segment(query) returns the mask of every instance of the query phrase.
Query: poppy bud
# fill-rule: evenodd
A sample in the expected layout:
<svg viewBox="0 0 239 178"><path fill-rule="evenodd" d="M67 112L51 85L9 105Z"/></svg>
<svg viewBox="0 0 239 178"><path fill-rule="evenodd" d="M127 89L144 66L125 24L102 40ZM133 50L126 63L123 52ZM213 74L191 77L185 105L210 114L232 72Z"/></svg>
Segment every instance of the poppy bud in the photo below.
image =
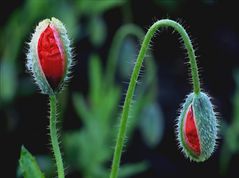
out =
<svg viewBox="0 0 239 178"><path fill-rule="evenodd" d="M200 92L199 94L191 93L187 98L183 106L179 117L177 121L177 138L179 142L179 146L181 147L183 152L189 159L197 162L201 162L207 160L211 155L215 149L216 143L218 126L216 116L213 110L213 106L211 102L209 97L204 93Z"/></svg>
<svg viewBox="0 0 239 178"><path fill-rule="evenodd" d="M36 28L31 40L29 44L29 48L27 56L27 69L31 72L33 76L35 81L39 87L42 93L51 95L55 93L59 92L66 82L70 73L70 69L72 65L72 58L69 38L68 38L66 29L62 23L57 19L53 17L50 21L50 19L46 19L40 22Z"/></svg>

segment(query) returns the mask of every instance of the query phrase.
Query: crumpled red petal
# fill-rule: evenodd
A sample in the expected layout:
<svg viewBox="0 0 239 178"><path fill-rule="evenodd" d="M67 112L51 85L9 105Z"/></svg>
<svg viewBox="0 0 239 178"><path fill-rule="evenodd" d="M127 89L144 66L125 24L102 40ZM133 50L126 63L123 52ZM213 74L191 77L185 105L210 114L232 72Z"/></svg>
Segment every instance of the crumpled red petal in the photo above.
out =
<svg viewBox="0 0 239 178"><path fill-rule="evenodd" d="M200 155L201 151L200 144L200 142L197 129L195 122L195 117L193 112L193 108L192 105L190 105L185 117L184 128L184 133L185 141L188 147L192 150L194 154L199 155Z"/></svg>
<svg viewBox="0 0 239 178"><path fill-rule="evenodd" d="M41 34L39 39L37 48L38 54L39 59L42 70L48 82L53 89L57 88L65 74L66 60L66 59L62 42L59 36L59 34L55 28L49 25Z"/></svg>

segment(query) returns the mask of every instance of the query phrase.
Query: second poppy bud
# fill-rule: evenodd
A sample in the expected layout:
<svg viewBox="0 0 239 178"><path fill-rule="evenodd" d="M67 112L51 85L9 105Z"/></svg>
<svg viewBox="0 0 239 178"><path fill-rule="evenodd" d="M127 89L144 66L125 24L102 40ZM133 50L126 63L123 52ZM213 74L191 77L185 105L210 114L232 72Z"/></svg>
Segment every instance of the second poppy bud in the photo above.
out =
<svg viewBox="0 0 239 178"><path fill-rule="evenodd" d="M213 106L211 102L209 97L204 93L200 92L199 94L191 93L187 98L184 104L177 122L177 137L180 146L186 157L189 157L189 159L198 162L204 161L208 159L214 151L216 144L218 126L216 116L213 110Z"/></svg>

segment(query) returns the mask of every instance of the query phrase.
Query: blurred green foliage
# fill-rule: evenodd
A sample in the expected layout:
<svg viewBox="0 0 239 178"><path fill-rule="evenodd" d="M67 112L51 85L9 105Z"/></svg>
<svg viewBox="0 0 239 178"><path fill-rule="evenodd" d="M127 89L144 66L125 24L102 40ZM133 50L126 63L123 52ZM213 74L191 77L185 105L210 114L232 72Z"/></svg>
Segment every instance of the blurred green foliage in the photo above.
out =
<svg viewBox="0 0 239 178"><path fill-rule="evenodd" d="M101 46L105 41L107 33L106 26L105 22L104 21L101 16L94 16L92 17L91 17L88 27L89 36L92 43L93 44L98 47L99 46Z"/></svg>
<svg viewBox="0 0 239 178"><path fill-rule="evenodd" d="M120 97L119 89L113 86L102 86L106 84L103 82L102 69L99 58L93 55L90 60L90 70L89 77L90 75L89 103L86 102L81 94L77 93L73 94L73 99L74 105L79 116L83 120L84 126L81 130L72 132L66 134L63 141L67 156L73 164L74 166L83 171L84 177L107 177L107 172L103 167L106 160L109 160L111 156L111 141L114 137L112 130L113 120L110 118L116 118L115 114L117 110L117 106L119 101L119 95Z"/></svg>
<svg viewBox="0 0 239 178"><path fill-rule="evenodd" d="M148 146L153 148L157 146L157 145L161 140L163 135L164 127L164 122L161 109L156 102L154 103L153 103L144 108L142 112L140 125L142 134L144 141Z"/></svg>
<svg viewBox="0 0 239 178"><path fill-rule="evenodd" d="M124 4L127 0L115 0L99 1L96 3L95 1L89 0L77 0L75 5L76 5L78 12L83 13L90 16L93 15L93 16L96 15L102 14L104 12L114 7L119 6Z"/></svg>
<svg viewBox="0 0 239 178"><path fill-rule="evenodd" d="M220 160L220 170L221 174L225 175L228 170L229 165L233 155L239 154L239 70L237 69L234 73L234 78L236 86L236 89L233 97L232 104L232 119L230 124L224 123L223 124L222 131L223 129L223 138L224 138L222 147L221 151Z"/></svg>
<svg viewBox="0 0 239 178"><path fill-rule="evenodd" d="M89 92L86 97L79 92L72 93L67 89L58 96L60 112L58 117L63 120L67 102L72 95L72 100L75 110L83 124L82 128L78 130L63 132L63 149L65 152L65 158L69 164L70 170L73 168L79 171L85 178L94 177L103 178L107 177L109 169L109 165L113 155L113 147L118 124L119 108L124 88L115 82L116 73L118 72L119 79L126 81L128 80L133 68L134 60L137 56L137 44L135 39L140 40L144 37L144 32L138 27L132 24L128 24L119 29L112 42L112 46L109 53L105 72L99 54L91 54L89 61ZM54 16L60 19L66 25L70 37L74 40L79 40L83 37L87 36L92 44L96 47L101 47L104 43L107 37L107 26L102 16L104 12L115 7L122 7L124 12L129 14L129 5L127 1L121 0L101 1L97 3L87 0L73 0L69 2L64 0L25 0L23 4L12 13L0 33L1 40L0 43L0 83L0 107L9 108L4 111L15 111L11 104L15 99L16 96L29 96L36 92L30 76L19 77L20 74L24 73L25 69L20 67L24 61L18 61L24 53L27 46L24 42L30 39L29 35L40 20ZM131 117L128 130L129 140L139 122L146 123L150 122L155 126L153 130L149 124L139 128L145 141L150 147L154 147L159 143L162 132L163 124L157 128L157 124L162 123L163 116L155 110L160 110L160 106L156 103L157 83L155 79L156 73L156 69L151 54L149 58L145 63L146 68L145 74L140 77L140 82L145 83L136 89L135 102L132 106L131 113ZM35 159L28 150L22 147L17 176L32 177L50 177L54 176L54 167L50 156L46 155L37 155ZM147 162L142 160L142 162L134 163L128 163L121 166L120 177L131 177L132 175L146 170L149 166ZM78 20L86 16L88 20L84 25ZM145 108L149 108L151 112L146 112Z"/></svg>
<svg viewBox="0 0 239 178"><path fill-rule="evenodd" d="M184 1L185 3L185 0L154 0L156 4L160 5L160 7L162 7L166 9L170 12L175 11L181 6Z"/></svg>
<svg viewBox="0 0 239 178"><path fill-rule="evenodd" d="M17 81L16 77L17 77L16 73L15 66L10 63L11 62L6 61L2 61L0 67L0 107L3 106L13 99L14 95L14 94L16 91L16 85Z"/></svg>
<svg viewBox="0 0 239 178"><path fill-rule="evenodd" d="M121 78L125 79L131 74L133 67L127 63L134 63L132 55L136 56L136 45L133 39L128 38L132 35L139 39L143 39L144 33L139 27L129 24L124 26L123 26L117 31L112 43L109 53L109 59L107 63L109 71L103 71L101 60L99 56L95 54L92 55L89 62L89 81L90 83L88 96L85 100L83 95L79 93L74 93L72 97L75 109L77 113L83 122L83 127L79 130L69 132L64 135L63 145L65 150L66 156L70 165L74 165L75 168L82 171L84 177L97 177L102 178L107 177L109 169L108 165L113 155L113 147L117 129L118 121L119 106L122 90L123 89L116 84L114 79L116 74L116 65L120 68L128 68L125 72L120 72ZM156 91L155 74L154 64L152 59L148 59L146 63L146 71L141 80L145 85L139 85L136 92L134 105L132 105L130 122L128 128L128 139L129 139L138 123L141 113L142 108L146 107L155 100ZM123 165L120 170L120 177L129 177L134 174L145 170L148 166L147 162L143 162ZM149 145L156 146L160 139L154 139L160 137L162 132L158 130L164 126L156 127L156 130L149 127L141 127L142 133L143 133L146 142L150 142ZM155 117L154 121L150 118L149 122L154 125L158 124L162 119L162 115L159 115L158 112L152 112L148 113L144 112L145 118ZM159 106L154 105L154 109L158 109ZM130 39L133 43L127 43ZM126 46L130 48L125 48Z"/></svg>

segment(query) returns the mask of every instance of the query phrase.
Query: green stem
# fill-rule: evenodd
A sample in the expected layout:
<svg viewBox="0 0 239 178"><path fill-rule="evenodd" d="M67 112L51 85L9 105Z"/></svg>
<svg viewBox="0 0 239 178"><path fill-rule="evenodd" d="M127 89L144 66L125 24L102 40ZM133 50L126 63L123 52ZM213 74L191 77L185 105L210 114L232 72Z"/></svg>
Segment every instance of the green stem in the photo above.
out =
<svg viewBox="0 0 239 178"><path fill-rule="evenodd" d="M145 54L149 46L151 40L157 30L163 27L171 27L179 33L182 38L183 41L188 54L193 84L193 89L195 94L199 94L200 92L200 83L198 74L198 70L196 61L196 57L194 51L191 41L187 33L183 27L178 23L172 20L167 19L163 19L156 22L151 26L144 38L134 69L130 79L130 81L125 99L122 113L120 122L120 126L117 138L114 154L111 171L110 176L110 178L117 178L118 174L122 150L124 144L124 140L126 133L127 122L130 106L133 96L135 88L139 74Z"/></svg>
<svg viewBox="0 0 239 178"><path fill-rule="evenodd" d="M58 138L56 125L57 121L56 113L57 111L56 101L57 103L56 97L55 95L51 95L49 96L50 104L50 134L51 142L55 159L57 168L58 176L58 178L64 178L64 170L62 158L59 146L59 143Z"/></svg>
<svg viewBox="0 0 239 178"><path fill-rule="evenodd" d="M114 78L113 78L115 74L117 63L117 59L119 55L122 44L126 36L131 36L129 35L135 36L137 39L142 40L145 34L143 30L137 26L132 24L128 24L123 26L117 31L117 32L113 39L112 44L109 51L108 60L106 71L107 81L111 83L112 83Z"/></svg>

